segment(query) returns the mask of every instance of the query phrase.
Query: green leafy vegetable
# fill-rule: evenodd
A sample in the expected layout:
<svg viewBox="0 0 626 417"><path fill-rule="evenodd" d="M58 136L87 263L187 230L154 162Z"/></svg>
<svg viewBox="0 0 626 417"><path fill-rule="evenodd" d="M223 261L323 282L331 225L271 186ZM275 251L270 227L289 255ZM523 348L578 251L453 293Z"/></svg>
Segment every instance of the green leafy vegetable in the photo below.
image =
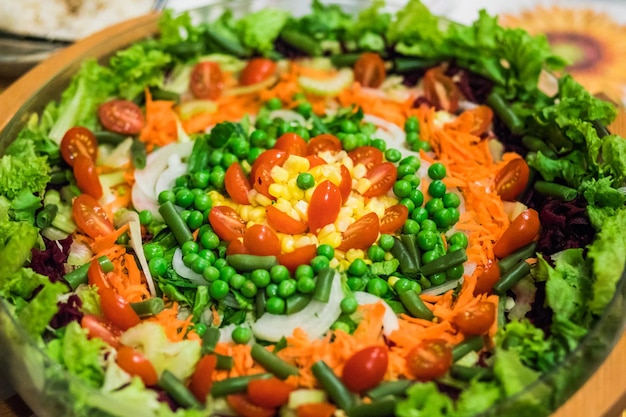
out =
<svg viewBox="0 0 626 417"><path fill-rule="evenodd" d="M287 22L290 15L287 11L276 9L265 8L256 12L250 13L237 22L236 28L240 34L240 38L245 46L251 49L255 50L264 55L269 55L274 49L274 42Z"/></svg>

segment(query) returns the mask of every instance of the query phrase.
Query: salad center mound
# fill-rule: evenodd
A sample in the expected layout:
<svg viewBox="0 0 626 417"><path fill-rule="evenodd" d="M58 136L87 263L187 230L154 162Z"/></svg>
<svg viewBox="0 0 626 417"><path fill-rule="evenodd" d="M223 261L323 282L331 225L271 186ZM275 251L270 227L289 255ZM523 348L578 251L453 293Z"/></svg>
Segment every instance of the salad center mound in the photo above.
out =
<svg viewBox="0 0 626 417"><path fill-rule="evenodd" d="M416 0L392 16L377 1L354 18L337 7L313 3L312 14L297 18L281 10L265 9L237 20L228 11L215 21L193 26L189 15L162 15L159 38L146 40L117 53L106 67L87 60L60 99L34 115L0 160L0 293L19 322L49 356L97 394L77 398L77 415L141 415L348 416L470 416L491 410L518 415L548 415L563 399L538 380L562 363L594 325L612 298L626 256L624 194L626 143L603 128L615 115L614 107L591 96L568 76L560 77L555 97L541 91L537 84L542 69L560 69L564 63L550 53L545 39L501 28L486 13L471 27L441 22ZM545 391L542 400L509 399L533 384Z"/></svg>

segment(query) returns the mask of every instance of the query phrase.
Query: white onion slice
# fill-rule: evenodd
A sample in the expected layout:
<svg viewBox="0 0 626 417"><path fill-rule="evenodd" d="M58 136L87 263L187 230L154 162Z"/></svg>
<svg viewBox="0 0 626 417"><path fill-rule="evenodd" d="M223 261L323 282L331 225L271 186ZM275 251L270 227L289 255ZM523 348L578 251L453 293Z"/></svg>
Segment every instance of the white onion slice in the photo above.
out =
<svg viewBox="0 0 626 417"><path fill-rule="evenodd" d="M144 210L147 210L153 213L153 217L157 220L163 220L158 210L159 206L156 199L146 194L142 188L137 186L133 186L131 195L132 199L133 205L136 211L140 212Z"/></svg>
<svg viewBox="0 0 626 417"><path fill-rule="evenodd" d="M363 122L372 123L380 129L373 135L381 137L385 135L384 139L386 140L389 147L393 147L399 149L406 149L406 136L404 130L393 123L381 118L366 113L363 118Z"/></svg>
<svg viewBox="0 0 626 417"><path fill-rule="evenodd" d="M282 109L271 111L268 117L273 120L277 118L280 118L288 122L296 122L303 127L307 125L306 119L300 114L292 110Z"/></svg>
<svg viewBox="0 0 626 417"><path fill-rule="evenodd" d="M116 227L119 227L125 224L129 223L129 245L133 248L145 277L151 296L156 297L156 291L153 279L150 272L147 260L144 253L142 241L141 229L138 212L128 210L116 218Z"/></svg>
<svg viewBox="0 0 626 417"><path fill-rule="evenodd" d="M184 264L182 257L182 251L180 248L176 248L173 257L172 262L172 266L175 272L183 278L187 279L191 282L198 285L207 285L207 281L203 277L202 275L197 273Z"/></svg>
<svg viewBox="0 0 626 417"><path fill-rule="evenodd" d="M340 274L335 272L331 288L331 292L328 302L324 303L316 300L311 300L307 306L302 310L296 313L289 315L278 315L266 313L251 326L253 333L256 338L272 342L277 342L283 337L291 336L296 328L301 328L307 335L309 339L315 339L324 335L341 314L340 303L344 296L342 287Z"/></svg>
<svg viewBox="0 0 626 417"><path fill-rule="evenodd" d="M158 197L161 192L165 190L170 190L175 187L175 183L177 178L186 174L187 172L187 164L182 163L172 166L171 164L159 177L155 185L155 195Z"/></svg>
<svg viewBox="0 0 626 417"><path fill-rule="evenodd" d="M369 293L362 291L355 291L354 295L359 305L375 304L379 302L382 303L385 308L385 312L383 318L383 335L388 336L395 330L399 329L399 322L397 316L390 306L381 298Z"/></svg>
<svg viewBox="0 0 626 417"><path fill-rule="evenodd" d="M439 295L457 287L457 285L462 284L464 278L459 278L459 279L447 282L441 285L427 289L422 291L422 294L431 295Z"/></svg>

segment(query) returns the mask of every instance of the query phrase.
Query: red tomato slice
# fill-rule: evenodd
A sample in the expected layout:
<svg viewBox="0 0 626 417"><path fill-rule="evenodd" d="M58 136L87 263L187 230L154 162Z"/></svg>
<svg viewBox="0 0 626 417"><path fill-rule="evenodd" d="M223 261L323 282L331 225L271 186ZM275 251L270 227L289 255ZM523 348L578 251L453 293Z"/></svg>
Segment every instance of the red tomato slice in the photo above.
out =
<svg viewBox="0 0 626 417"><path fill-rule="evenodd" d="M480 301L477 303L466 307L454 317L454 322L462 333L469 336L475 335L479 335L487 333L495 319L496 315L496 310L493 303L485 301Z"/></svg>
<svg viewBox="0 0 626 417"><path fill-rule="evenodd" d="M307 143L302 137L295 133L287 132L280 136L277 140L274 146L274 149L285 151L287 154L301 156L305 156L307 151Z"/></svg>
<svg viewBox="0 0 626 417"><path fill-rule="evenodd" d="M146 386L153 386L157 384L158 380L157 372L151 362L141 353L132 347L126 346L120 346L117 350L116 362L120 367L131 375L139 377Z"/></svg>
<svg viewBox="0 0 626 417"><path fill-rule="evenodd" d="M335 405L325 402L319 403L307 403L299 405L296 409L296 417L332 417L335 412L337 407Z"/></svg>
<svg viewBox="0 0 626 417"><path fill-rule="evenodd" d="M255 177L257 169L262 165L268 165L272 167L276 165L282 165L288 157L288 153L282 150L278 149L269 149L264 152L256 158L251 168L250 173L251 183Z"/></svg>
<svg viewBox="0 0 626 417"><path fill-rule="evenodd" d="M456 112L461 94L459 89L452 79L444 73L443 67L436 67L427 70L423 78L424 96L432 105L438 109L446 110L452 113Z"/></svg>
<svg viewBox="0 0 626 417"><path fill-rule="evenodd" d="M80 153L74 160L74 165L73 170L78 188L84 193L88 194L96 199L100 199L103 195L103 191L94 162L87 156Z"/></svg>
<svg viewBox="0 0 626 417"><path fill-rule="evenodd" d="M104 236L113 232L114 228L113 224L109 219L104 209L97 200L87 194L82 194L74 199L72 207L72 212L74 220L81 231L89 236L93 238Z"/></svg>
<svg viewBox="0 0 626 417"><path fill-rule="evenodd" d="M342 200L341 193L338 187L334 185L331 181L325 180L317 186L312 195L308 210L308 223L310 231L317 234L320 229L336 220L342 205Z"/></svg>
<svg viewBox="0 0 626 417"><path fill-rule="evenodd" d="M476 285L474 291L474 295L478 295L484 293L491 293L494 284L499 280L500 276L500 270L497 262L493 260L489 260L487 264L483 268L482 273L478 276Z"/></svg>
<svg viewBox="0 0 626 417"><path fill-rule="evenodd" d="M140 319L136 312L133 309L128 301L112 289L108 288L99 288L98 292L100 296L100 302L104 317L122 330L125 331L134 326L140 323Z"/></svg>
<svg viewBox="0 0 626 417"><path fill-rule="evenodd" d="M352 177L349 170L345 165L341 165L341 175L342 179L339 185L339 189L342 197L342 201L345 203L348 198L350 197L352 189Z"/></svg>
<svg viewBox="0 0 626 417"><path fill-rule="evenodd" d="M308 155L305 157L309 160L310 166L310 168L312 168L316 166L323 165L327 163L325 160L317 155Z"/></svg>
<svg viewBox="0 0 626 417"><path fill-rule="evenodd" d="M370 212L360 218L349 226L343 234L341 243L338 248L339 250L346 251L350 249L359 249L366 250L375 242L379 234L379 219L375 212Z"/></svg>
<svg viewBox="0 0 626 417"><path fill-rule="evenodd" d="M290 394L293 390L293 387L285 382L275 377L267 379L254 379L249 382L247 388L248 399L255 405L268 408L275 408L287 403Z"/></svg>
<svg viewBox="0 0 626 417"><path fill-rule="evenodd" d="M366 167L368 171L383 162L383 153L378 149L372 146L361 146L348 153L348 156L351 158L355 165L360 163Z"/></svg>
<svg viewBox="0 0 626 417"><path fill-rule="evenodd" d="M63 158L70 166L74 166L74 161L77 156L81 154L86 156L93 161L95 161L97 156L97 140L94 134L88 129L82 126L78 126L69 129L63 136L60 146L60 151Z"/></svg>
<svg viewBox="0 0 626 417"><path fill-rule="evenodd" d="M254 176L251 177L252 181L252 185L255 190L272 200L276 200L276 197L271 195L269 192L270 185L275 182L274 181L271 175L271 170L274 165L270 163L264 163L257 167L254 172Z"/></svg>
<svg viewBox="0 0 626 417"><path fill-rule="evenodd" d="M370 389L378 385L383 379L388 367L388 352L386 347L382 346L370 346L356 352L345 362L342 375L342 379L347 388L354 392L359 392Z"/></svg>
<svg viewBox="0 0 626 417"><path fill-rule="evenodd" d="M240 74L240 83L243 85L251 85L259 83L267 79L276 73L277 64L272 60L265 58L254 58L249 61Z"/></svg>
<svg viewBox="0 0 626 417"><path fill-rule="evenodd" d="M493 112L491 108L484 105L480 105L476 107L465 111L472 114L473 118L473 128L471 134L479 136L487 132L492 123L493 117Z"/></svg>
<svg viewBox="0 0 626 417"><path fill-rule="evenodd" d="M110 288L106 275L102 269L97 259L93 259L90 264L88 270L88 281L89 285L95 286L99 288Z"/></svg>
<svg viewBox="0 0 626 417"><path fill-rule="evenodd" d="M315 155L323 151L340 152L343 148L341 141L335 136L331 134L321 134L310 139L307 145L307 155Z"/></svg>
<svg viewBox="0 0 626 417"><path fill-rule="evenodd" d="M374 167L367 173L366 178L370 180L371 185L363 195L365 197L377 197L386 194L393 186L397 178L397 168L392 162L385 162Z"/></svg>
<svg viewBox="0 0 626 417"><path fill-rule="evenodd" d="M231 240L228 245L226 251L226 255L241 254L249 254L249 253L248 249L244 246L242 239L236 238L238 239Z"/></svg>
<svg viewBox="0 0 626 417"><path fill-rule="evenodd" d="M428 381L443 376L448 370L452 364L453 359L452 354L452 349L448 342L442 339L426 339L421 342L411 350L407 356L406 361L408 369L415 377L418 381Z"/></svg>
<svg viewBox="0 0 626 417"><path fill-rule="evenodd" d="M217 356L212 354L207 354L202 357L198 363L194 372L191 377L189 388L197 400L204 404L206 401L207 397L210 393L213 383L212 377L217 364Z"/></svg>
<svg viewBox="0 0 626 417"><path fill-rule="evenodd" d="M241 218L234 209L227 206L215 206L217 207L212 207L209 213L209 222L217 235L222 239L229 242L243 236L246 230L245 222Z"/></svg>
<svg viewBox="0 0 626 417"><path fill-rule="evenodd" d="M305 223L297 220L273 206L269 204L266 208L266 218L269 225L278 232L292 235L305 233L308 227Z"/></svg>
<svg viewBox="0 0 626 417"><path fill-rule="evenodd" d="M395 232L402 227L408 218L409 212L408 208L403 204L398 204L393 206L386 209L383 217L380 221L380 233L387 234Z"/></svg>
<svg viewBox="0 0 626 417"><path fill-rule="evenodd" d="M196 64L191 73L189 87L191 91L196 98L214 100L220 96L224 88L224 76L218 64L214 62L204 61Z"/></svg>
<svg viewBox="0 0 626 417"><path fill-rule="evenodd" d="M521 248L532 242L540 231L540 223L539 216L536 210L532 209L527 209L518 215L500 237L493 247L494 254L497 258L501 259L507 256L516 250Z"/></svg>
<svg viewBox="0 0 626 417"><path fill-rule="evenodd" d="M355 80L365 87L378 88L384 81L386 77L386 70L384 62L380 55L376 53L368 52L362 54L356 62L354 66L354 74Z"/></svg>
<svg viewBox="0 0 626 417"><path fill-rule="evenodd" d="M243 237L243 243L250 254L263 256L270 255L278 255L280 252L280 240L274 231L268 226L259 224L255 224L247 229Z"/></svg>
<svg viewBox="0 0 626 417"><path fill-rule="evenodd" d="M232 394L225 397L229 406L241 417L271 417L275 415L276 410L273 408L269 408L258 406L252 403L245 394Z"/></svg>
<svg viewBox="0 0 626 417"><path fill-rule="evenodd" d="M85 314L82 318L80 323L82 328L87 330L89 338L99 338L108 344L113 347L119 346L119 339L123 331L109 321L95 315L89 314Z"/></svg>
<svg viewBox="0 0 626 417"><path fill-rule="evenodd" d="M238 204L249 205L248 193L252 188L241 166L237 161L229 166L225 173L225 188L230 197Z"/></svg>
<svg viewBox="0 0 626 417"><path fill-rule="evenodd" d="M304 246L296 249L292 252L288 253L282 253L277 256L278 262L288 268L291 273L294 273L298 266L304 264L309 264L312 259L316 256L316 247L315 243L310 245Z"/></svg>
<svg viewBox="0 0 626 417"><path fill-rule="evenodd" d="M508 162L496 175L494 182L495 189L503 201L514 201L518 196L527 186L530 174L529 168L525 160L521 158L517 158Z"/></svg>
<svg viewBox="0 0 626 417"><path fill-rule="evenodd" d="M98 109L98 117L103 127L107 130L125 135L134 135L139 134L145 123L143 114L139 106L132 101L115 99L101 104Z"/></svg>

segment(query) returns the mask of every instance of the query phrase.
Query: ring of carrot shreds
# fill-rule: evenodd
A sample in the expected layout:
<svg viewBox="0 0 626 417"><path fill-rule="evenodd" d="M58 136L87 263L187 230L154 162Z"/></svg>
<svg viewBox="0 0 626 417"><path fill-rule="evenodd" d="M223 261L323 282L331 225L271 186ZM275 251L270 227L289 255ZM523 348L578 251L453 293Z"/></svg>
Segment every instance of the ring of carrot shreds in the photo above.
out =
<svg viewBox="0 0 626 417"><path fill-rule="evenodd" d="M388 13L381 2L374 2L354 17L337 6L314 2L311 13L297 18L279 9L263 9L236 20L229 11L214 21L193 25L189 14L162 14L159 37L141 41L114 55L107 66L85 61L62 97L31 119L0 160L0 261L0 293L24 328L64 371L49 378L65 380L67 371L98 394L78 398L76 415L202 415L233 413L244 416L375 416L547 415L565 399L562 394L581 382L556 371L597 323L617 290L626 255L624 193L626 142L606 129L615 116L615 106L595 98L568 75L553 76L554 90L540 89L540 78L566 64L550 52L546 39L501 26L484 12L471 27L434 17L419 1L411 0L397 13ZM565 380L546 385L540 377L550 373Z"/></svg>

